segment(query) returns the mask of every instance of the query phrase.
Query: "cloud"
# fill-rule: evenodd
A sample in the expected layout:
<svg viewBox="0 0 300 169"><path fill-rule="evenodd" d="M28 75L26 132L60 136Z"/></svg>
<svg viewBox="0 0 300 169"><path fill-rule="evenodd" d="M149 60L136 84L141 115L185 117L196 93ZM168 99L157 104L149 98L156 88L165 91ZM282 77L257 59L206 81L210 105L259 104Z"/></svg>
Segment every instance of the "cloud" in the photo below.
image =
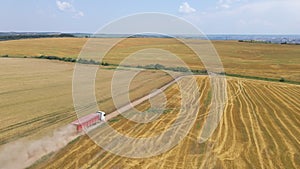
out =
<svg viewBox="0 0 300 169"><path fill-rule="evenodd" d="M242 1L240 0L219 0L217 4L218 4L216 8L219 9L220 8L227 9L231 8L231 6L235 3Z"/></svg>
<svg viewBox="0 0 300 169"><path fill-rule="evenodd" d="M221 10L215 9L209 10L204 14L197 12L190 15L183 16L184 18L198 26L202 30L207 33L216 33L231 34L229 33L246 34L299 34L300 26L299 10L300 2L299 0L288 0L284 1L255 1L244 3L234 4L229 8L225 10ZM247 2L242 0L239 2Z"/></svg>
<svg viewBox="0 0 300 169"><path fill-rule="evenodd" d="M184 4L183 2L181 6L180 4L179 11L181 13L187 14L191 13L196 12L196 9L192 8L187 2L184 2Z"/></svg>
<svg viewBox="0 0 300 169"><path fill-rule="evenodd" d="M77 16L81 17L85 15L84 14L82 11L79 11L77 14Z"/></svg>
<svg viewBox="0 0 300 169"><path fill-rule="evenodd" d="M73 6L74 5L72 5L68 2L56 1L57 7L60 9L58 10L65 11L74 9Z"/></svg>
<svg viewBox="0 0 300 169"><path fill-rule="evenodd" d="M81 11L76 10L75 8L70 2L62 1L57 0L56 3L57 6L59 10L65 12L73 14L73 17L80 17L84 16L84 13Z"/></svg>
<svg viewBox="0 0 300 169"><path fill-rule="evenodd" d="M220 7L227 9L231 7L229 4L221 4Z"/></svg>

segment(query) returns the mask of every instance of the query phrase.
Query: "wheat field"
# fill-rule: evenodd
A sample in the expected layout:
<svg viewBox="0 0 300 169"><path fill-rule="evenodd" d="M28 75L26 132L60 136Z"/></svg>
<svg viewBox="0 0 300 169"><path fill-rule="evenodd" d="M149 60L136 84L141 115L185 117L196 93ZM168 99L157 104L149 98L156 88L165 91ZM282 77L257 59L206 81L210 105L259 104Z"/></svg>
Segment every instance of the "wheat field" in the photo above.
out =
<svg viewBox="0 0 300 169"><path fill-rule="evenodd" d="M206 142L199 144L199 138L210 109L211 91L210 80L205 76L197 76L200 95L196 98L187 98L192 102L199 102L200 108L193 125L187 136L177 145L172 149L160 155L148 158L136 159L121 157L105 151L98 146L87 136L82 136L70 143L60 151L51 153L30 168L300 168L300 143L299 85L227 77L227 87L228 101L224 109L224 113L218 126L211 137ZM76 58L87 41L83 38L47 38L43 39L29 39L0 42L0 56L9 55L9 58L0 58L0 114L1 118L0 135L0 151L3 145L25 138L31 140L37 140L52 133L55 129L68 124L76 119L72 97L72 79L74 68L74 63L34 59L28 57L44 55ZM242 43L234 41L212 41L221 59L226 72L236 74L300 81L300 45L261 44L257 43ZM174 123L179 113L181 97L179 85L173 85L164 92L167 99L167 110L155 121L145 124L139 124L119 116L108 122L114 129L129 136L139 138L155 136L162 133ZM204 69L202 65L192 51L175 39L143 38L129 38L117 44L103 61L114 64L119 64L128 54L149 48L155 48L171 51L181 58L193 69ZM130 100L135 100L148 94L153 90L162 86L174 79L165 72L157 70L142 70L130 83ZM111 98L111 81L114 74L114 68L100 66L96 76L95 87L96 98L100 109L110 113L116 109ZM152 105L147 101L137 106L137 110L146 111ZM192 90L188 79L183 79L186 89L192 94L196 92ZM147 55L146 60L155 60L158 56ZM104 128L100 134L109 135L109 130ZM106 38L104 45L114 40ZM162 64L169 61L161 58ZM137 71L135 68L124 71ZM154 97L158 102L162 98Z"/></svg>
<svg viewBox="0 0 300 169"><path fill-rule="evenodd" d="M142 168L284 168L299 168L300 132L299 96L300 90L299 86L293 85L242 79L234 78L228 78L227 85L228 101L225 107L224 113L218 126L211 137L205 142L200 144L198 140L210 106L208 101L210 90L210 82L207 77L197 77L200 89L200 108L196 120L188 134L181 142L172 149L160 155L148 158L137 159L122 157L103 150L88 137L84 136L73 142L57 153L51 156L50 160L35 164L32 168ZM128 120L120 116L108 123L116 130L132 137L149 137L160 134L174 123L178 114L179 104L181 99L178 85L174 85L165 91L168 100L167 107L170 111L164 114L157 120L147 124L139 124ZM146 110L149 106L149 102L145 102L136 107L140 110ZM103 128L99 135L108 134L109 129ZM188 83L184 83L189 88ZM150 146L149 149L154 148Z"/></svg>
<svg viewBox="0 0 300 169"><path fill-rule="evenodd" d="M211 41L220 57L226 72L236 74L256 76L274 78L278 79L282 77L288 80L300 81L300 70L299 66L300 60L299 56L300 50L300 45L294 45L267 44L255 43L245 43L234 41ZM28 39L8 41L0 41L0 56L7 55L14 57L28 57L44 55L52 56L77 58L86 43L89 40L85 38L44 38L40 39ZM128 38L117 43L107 56L105 57L104 61L110 63L117 64L127 56L133 52L149 48L154 48L166 50L171 52L183 59L192 69L203 69L202 63L200 62L198 57L180 41L176 39L144 38ZM95 43L96 47L104 46L112 43L118 40L107 38L109 39L102 39ZM152 58L150 53L149 57L155 61L156 57ZM198 40L190 40L191 43Z"/></svg>
<svg viewBox="0 0 300 169"><path fill-rule="evenodd" d="M11 58L0 58L0 94L1 98L0 107L1 124L0 129L0 145L1 145L26 137L35 137L32 139L37 139L47 135L51 134L54 129L67 125L77 118L74 108L72 94L72 80L74 64L64 62L33 59ZM130 86L130 99L134 100L143 96L151 91L172 80L173 78L161 71L142 71L134 78ZM111 98L111 82L114 72L114 70L100 68L96 77L95 89L97 91L96 99L99 104L100 109L107 112L110 112L116 109ZM156 78L158 82L151 80Z"/></svg>

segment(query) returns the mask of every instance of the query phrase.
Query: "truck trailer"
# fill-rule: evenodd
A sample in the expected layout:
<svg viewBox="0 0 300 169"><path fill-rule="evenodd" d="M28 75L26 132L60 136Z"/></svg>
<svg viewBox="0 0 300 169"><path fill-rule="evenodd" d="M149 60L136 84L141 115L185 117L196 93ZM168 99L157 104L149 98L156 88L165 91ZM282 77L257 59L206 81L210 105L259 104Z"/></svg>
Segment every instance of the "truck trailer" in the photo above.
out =
<svg viewBox="0 0 300 169"><path fill-rule="evenodd" d="M84 129L86 129L93 125L95 125L95 124L100 122L101 121L105 122L105 114L106 116L105 112L101 111L98 111L95 113L84 116L73 122L72 121L72 126L73 124L76 128L76 131L79 132L80 132Z"/></svg>

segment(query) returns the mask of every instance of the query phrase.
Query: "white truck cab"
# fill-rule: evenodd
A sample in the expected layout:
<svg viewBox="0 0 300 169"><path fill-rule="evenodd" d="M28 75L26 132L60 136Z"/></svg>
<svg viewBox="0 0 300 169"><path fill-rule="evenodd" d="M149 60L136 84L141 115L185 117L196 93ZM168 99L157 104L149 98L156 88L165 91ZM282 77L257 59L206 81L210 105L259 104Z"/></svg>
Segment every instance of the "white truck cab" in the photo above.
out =
<svg viewBox="0 0 300 169"><path fill-rule="evenodd" d="M106 116L105 112L101 111L96 112L100 115L99 116L100 121L106 121L105 118L105 114Z"/></svg>

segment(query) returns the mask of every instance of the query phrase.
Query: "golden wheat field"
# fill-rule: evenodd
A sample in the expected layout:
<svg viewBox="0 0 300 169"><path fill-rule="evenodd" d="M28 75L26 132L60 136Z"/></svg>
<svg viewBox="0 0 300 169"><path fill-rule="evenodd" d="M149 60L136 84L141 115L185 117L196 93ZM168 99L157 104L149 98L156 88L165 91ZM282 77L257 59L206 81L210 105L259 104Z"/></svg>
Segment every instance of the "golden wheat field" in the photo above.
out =
<svg viewBox="0 0 300 169"><path fill-rule="evenodd" d="M0 107L1 124L0 129L0 145L25 137L30 136L40 137L51 133L54 129L68 124L77 118L73 105L72 94L72 80L74 64L64 62L33 59L0 58L0 94L1 98ZM163 72L157 71L142 71L135 77L130 86L130 99L134 100L145 95L151 91L172 80L172 78ZM115 110L111 97L111 81L114 71L109 69L104 69L100 68L100 70L96 77L96 91L102 91L96 95L97 102L101 105L100 109L109 112ZM152 79L158 80L158 82L153 81ZM120 93L120 96L125 95Z"/></svg>
<svg viewBox="0 0 300 169"><path fill-rule="evenodd" d="M300 81L300 70L299 65L300 61L299 57L300 49L300 45L286 45L272 44L250 43L243 43L235 41L212 41L212 43L216 49L221 59L226 72L230 73L255 76L275 78L280 78L282 77L288 80ZM77 58L88 39L82 38L45 38L41 39L30 39L6 41L0 41L0 56L7 55L14 57L28 57L44 55L52 56ZM197 57L184 45L176 39L144 38L128 38L118 43L108 55L104 59L106 62L116 64L123 60L125 56L139 50L150 48L155 48L167 50L177 55L181 58L192 68L203 68ZM94 44L101 47L116 41L115 39L104 39ZM195 40L190 40L191 44Z"/></svg>
<svg viewBox="0 0 300 169"><path fill-rule="evenodd" d="M198 101L200 105L196 120L188 134L181 142L172 149L160 155L148 158L137 159L121 157L105 151L100 148L88 137L84 136L72 142L60 151L50 156L48 160L41 161L30 168L283 168L300 168L300 136L300 114L299 101L300 87L296 85L285 84L234 78L227 78L227 87L228 101L224 109L224 113L218 126L211 137L205 142L200 144L198 140L200 135L209 110L211 108L210 99L210 79L204 76L200 77L198 75L197 82L199 85L200 98L194 98L190 101ZM159 119L147 124L141 124L130 121L120 116L109 122L114 129L124 134L130 135L132 137L150 137L158 134L169 128L176 119L180 106L181 96L179 86L175 84L169 88L164 92L167 98L167 112L162 114ZM136 107L140 110L147 110L149 107L149 102L144 102ZM188 77L183 79L186 88L190 89ZM99 137L104 134L109 134L107 128L102 128ZM187 90L191 93L196 91ZM154 148L150 146L149 149Z"/></svg>
<svg viewBox="0 0 300 169"><path fill-rule="evenodd" d="M103 150L85 135L78 138L59 151L50 153L35 163L31 168L300 168L300 106L300 86L286 83L264 81L227 77L227 86L226 90L228 97L222 118L212 136L205 143L199 143L200 136L208 117L209 111L214 107L211 103L212 93L211 82L206 75L195 76L199 89L199 97L190 97L197 92L192 88L190 79L186 77L180 80L188 93L184 94L189 102L197 102L200 107L194 123L188 133L174 148L157 156L138 159L122 157ZM25 139L36 140L52 134L55 129L69 124L76 119L72 97L72 80L75 63L28 58L41 55L77 58L88 39L83 38L45 38L43 39L30 39L6 41L0 41L0 123L0 150L8 143ZM300 81L300 45L284 45L274 44L244 43L233 41L212 41L221 59L226 72L234 74L261 77ZM153 137L162 133L176 122L181 107L180 103L183 99L179 85L175 84L163 91L167 100L166 109L159 118L152 122L143 124L128 120L120 115L108 121L109 125L119 132L130 137L141 138ZM138 51L150 48L166 50L178 55L191 69L204 69L200 61L190 49L183 45L180 41L172 39L146 38L128 38L118 43L105 57L104 61L113 64L118 64L127 56ZM126 73L137 73L129 87L129 97L131 101L137 100L174 79L167 73L159 70L139 70L135 68L122 67L124 76L118 79L121 83L126 83ZM85 65L87 68L94 67L100 68L95 77L95 88L96 100L100 110L110 113L117 109L112 102L111 86L112 78L115 72L115 66L105 66ZM135 66L158 60L160 64L168 63L172 65L171 61L153 53L144 53L145 57L139 62L130 63ZM135 107L139 110L147 111L151 104L149 100ZM101 140L101 135L109 136L109 130L104 127L95 137ZM106 45L116 39L104 39L99 45ZM164 102L157 96L152 99L158 102ZM120 92L118 97L123 98L126 93ZM112 137L104 139L108 142L114 141ZM175 139L171 136L163 139ZM1 58L6 54L9 58ZM149 146L149 151L155 147ZM132 148L127 152L134 152ZM176 133L182 132L179 128ZM125 100L122 104L128 104Z"/></svg>

